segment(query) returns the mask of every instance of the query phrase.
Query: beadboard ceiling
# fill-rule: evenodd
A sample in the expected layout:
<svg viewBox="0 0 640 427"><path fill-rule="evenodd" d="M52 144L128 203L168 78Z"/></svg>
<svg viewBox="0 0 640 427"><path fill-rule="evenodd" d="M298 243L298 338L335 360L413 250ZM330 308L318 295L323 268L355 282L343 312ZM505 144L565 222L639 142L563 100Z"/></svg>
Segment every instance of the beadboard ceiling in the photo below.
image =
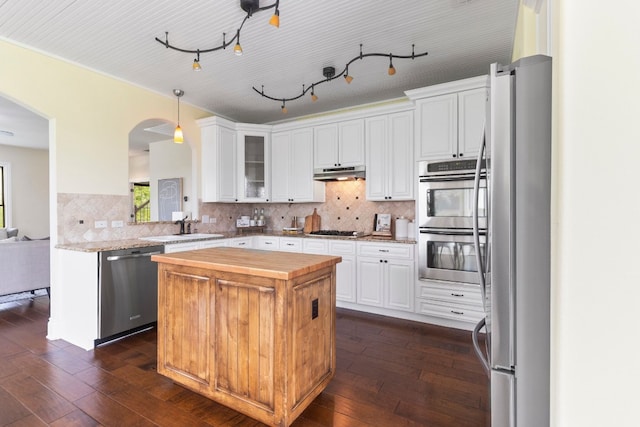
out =
<svg viewBox="0 0 640 427"><path fill-rule="evenodd" d="M185 49L207 49L221 44L223 31L231 39L245 16L238 0L111 0L107 2L100 0L0 0L0 37L172 97L172 89L181 88L186 92L181 101L238 122L270 123L347 107L401 97L407 90L487 73L491 62L510 63L519 0L305 0L280 0L280 29L268 24L273 9L257 12L246 22L241 32L242 56L235 56L231 48L201 55L202 72L193 72L191 66L195 55L167 49L154 38L164 39L168 30L170 43ZM395 76L387 76L388 58L366 58L351 65L349 71L355 80L349 85L341 78L317 86L318 102L311 102L309 95L287 104L288 114L282 115L281 103L263 98L253 90L252 85L279 99L299 95L304 85L323 80L322 67L334 66L339 73L349 60L358 55L360 43L364 53L376 52L409 55L414 43L416 53L428 51L428 56L411 60L394 59ZM271 4L274 0L261 0L261 6ZM0 129L7 127L0 120Z"/></svg>

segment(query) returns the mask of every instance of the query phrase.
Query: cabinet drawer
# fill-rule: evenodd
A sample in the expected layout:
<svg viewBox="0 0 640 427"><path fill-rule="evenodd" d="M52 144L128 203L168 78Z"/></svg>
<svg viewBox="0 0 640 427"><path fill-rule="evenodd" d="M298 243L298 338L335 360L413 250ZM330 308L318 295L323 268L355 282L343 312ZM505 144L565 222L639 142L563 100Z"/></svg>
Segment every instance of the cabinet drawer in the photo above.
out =
<svg viewBox="0 0 640 427"><path fill-rule="evenodd" d="M459 304L469 306L473 309L482 311L482 302L480 290L478 285L454 284L442 284L431 282L420 282L418 285L417 297L431 300L442 301L455 304Z"/></svg>
<svg viewBox="0 0 640 427"><path fill-rule="evenodd" d="M420 299L416 299L416 304L417 302L416 313L451 319L459 320L474 323L476 323L481 320L484 316L482 309L472 309L468 306L464 306L451 304L441 303L437 301L428 301Z"/></svg>
<svg viewBox="0 0 640 427"><path fill-rule="evenodd" d="M346 255L356 255L356 246L355 242L351 241L329 241L329 253L335 255L343 254Z"/></svg>
<svg viewBox="0 0 640 427"><path fill-rule="evenodd" d="M293 238L281 237L280 242L279 251L298 252L302 252L302 245L303 239L299 238Z"/></svg>
<svg viewBox="0 0 640 427"><path fill-rule="evenodd" d="M260 236L256 237L255 248L262 250L279 250L279 242L280 242L278 237Z"/></svg>
<svg viewBox="0 0 640 427"><path fill-rule="evenodd" d="M358 242L358 256L381 257L388 259L413 259L414 245L404 244L383 244L363 242Z"/></svg>
<svg viewBox="0 0 640 427"><path fill-rule="evenodd" d="M324 255L328 253L328 240L323 239L311 238L306 238L304 239L299 239L303 241L303 253L318 254Z"/></svg>
<svg viewBox="0 0 640 427"><path fill-rule="evenodd" d="M243 237L239 238L233 238L229 240L228 244L230 247L251 248L252 248L252 237Z"/></svg>

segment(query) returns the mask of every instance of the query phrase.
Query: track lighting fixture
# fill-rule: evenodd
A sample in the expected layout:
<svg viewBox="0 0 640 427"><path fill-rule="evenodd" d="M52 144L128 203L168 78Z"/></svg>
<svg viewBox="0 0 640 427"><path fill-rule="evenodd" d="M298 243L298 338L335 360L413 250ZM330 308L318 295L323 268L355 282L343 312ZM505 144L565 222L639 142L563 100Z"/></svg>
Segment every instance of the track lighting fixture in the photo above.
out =
<svg viewBox="0 0 640 427"><path fill-rule="evenodd" d="M226 39L226 33L223 33L223 37L222 44L211 48L194 50L190 49L184 49L170 44L168 38L168 32L166 32L164 41L156 37L155 40L167 48L186 53L198 55L191 68L195 71L201 70L200 62L200 53L208 53L223 49L234 44L233 51L237 56L241 56L243 52L240 42L240 33L245 23L254 13L270 9L275 7L275 11L269 21L269 24L279 29L279 0L275 0L274 4L260 7L260 0L240 0L240 6L246 13L246 15L238 28L234 37L228 41Z"/></svg>
<svg viewBox="0 0 640 427"><path fill-rule="evenodd" d="M198 51L196 59L195 58L192 67L193 71L201 71L201 66L199 62L200 59L200 55Z"/></svg>
<svg viewBox="0 0 640 427"><path fill-rule="evenodd" d="M412 45L412 51L410 55L398 55L391 53L368 53L364 54L362 51L362 44L360 44L360 51L359 55L350 60L345 66L344 70L340 73L336 74L334 67L324 67L323 70L324 79L313 83L307 87L304 84L302 91L299 95L288 98L270 96L264 92L264 84L259 91L254 85L253 90L262 96L273 101L282 102L283 113L287 110L284 106L286 101L291 101L296 100L302 97L311 89L311 98L314 103L318 98L315 94L315 87L320 84L331 81L342 75L347 83L351 83L354 77L349 74L349 65L356 61L369 57L389 57L389 62L388 75L394 75L396 71L391 59L413 59L428 55L428 52L415 54L415 45Z"/></svg>
<svg viewBox="0 0 640 427"><path fill-rule="evenodd" d="M177 97L178 107L178 118L177 125L174 132L174 143L182 144L184 141L183 133L181 128L180 125L180 97L184 96L184 91L180 89L173 89L173 94Z"/></svg>
<svg viewBox="0 0 640 427"><path fill-rule="evenodd" d="M348 71L348 67L347 65L346 70L344 76L344 78L347 84L350 84L352 82L353 78L353 77L349 75Z"/></svg>
<svg viewBox="0 0 640 427"><path fill-rule="evenodd" d="M392 63L392 56L390 53L389 58L390 63L389 61L388 75L393 76L391 75L395 75L396 71Z"/></svg>
<svg viewBox="0 0 640 427"><path fill-rule="evenodd" d="M235 55L240 56L244 53L240 44L240 30L237 31L236 39L236 43L233 50L235 54Z"/></svg>

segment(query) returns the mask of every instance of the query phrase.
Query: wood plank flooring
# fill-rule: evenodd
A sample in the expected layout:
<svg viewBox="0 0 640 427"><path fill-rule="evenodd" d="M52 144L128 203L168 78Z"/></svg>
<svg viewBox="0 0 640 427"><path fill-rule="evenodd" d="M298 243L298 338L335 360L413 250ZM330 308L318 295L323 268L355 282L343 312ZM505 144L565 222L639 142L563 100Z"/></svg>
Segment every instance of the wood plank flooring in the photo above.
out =
<svg viewBox="0 0 640 427"><path fill-rule="evenodd" d="M88 352L61 340L49 341L45 338L49 311L49 297L41 297L0 304L0 426L230 426L264 426L258 422L177 385L156 373L156 332L149 330ZM433 426L480 427L489 425L488 380L473 352L469 332L338 309L337 320L337 373L329 386L294 423L295 427Z"/></svg>

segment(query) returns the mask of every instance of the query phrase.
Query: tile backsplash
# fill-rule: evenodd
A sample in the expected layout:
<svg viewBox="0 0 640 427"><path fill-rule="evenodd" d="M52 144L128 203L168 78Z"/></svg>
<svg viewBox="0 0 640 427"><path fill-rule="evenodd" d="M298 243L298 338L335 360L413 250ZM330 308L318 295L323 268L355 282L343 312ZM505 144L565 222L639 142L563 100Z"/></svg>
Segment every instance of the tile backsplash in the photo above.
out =
<svg viewBox="0 0 640 427"><path fill-rule="evenodd" d="M397 201L375 202L366 200L365 191L366 180L326 182L326 197L324 203L276 203L254 204L219 203L200 203L200 216L206 215L216 219L215 223L197 223L191 226L199 232L234 232L236 228L236 219L242 215L252 215L255 208L264 209L268 231L280 232L284 227L289 227L294 216L301 218L312 214L315 207L320 216L322 229L354 230L368 233L373 230L373 218L376 213L389 213L394 218L402 216L413 220L415 213L415 201ZM163 222L140 224L128 224L130 200L128 196L99 195L58 193L58 235L59 243L73 243L129 239L145 236L177 233L177 225L171 222ZM107 228L95 228L95 221L107 221ZM124 221L124 227L112 228L112 221Z"/></svg>

